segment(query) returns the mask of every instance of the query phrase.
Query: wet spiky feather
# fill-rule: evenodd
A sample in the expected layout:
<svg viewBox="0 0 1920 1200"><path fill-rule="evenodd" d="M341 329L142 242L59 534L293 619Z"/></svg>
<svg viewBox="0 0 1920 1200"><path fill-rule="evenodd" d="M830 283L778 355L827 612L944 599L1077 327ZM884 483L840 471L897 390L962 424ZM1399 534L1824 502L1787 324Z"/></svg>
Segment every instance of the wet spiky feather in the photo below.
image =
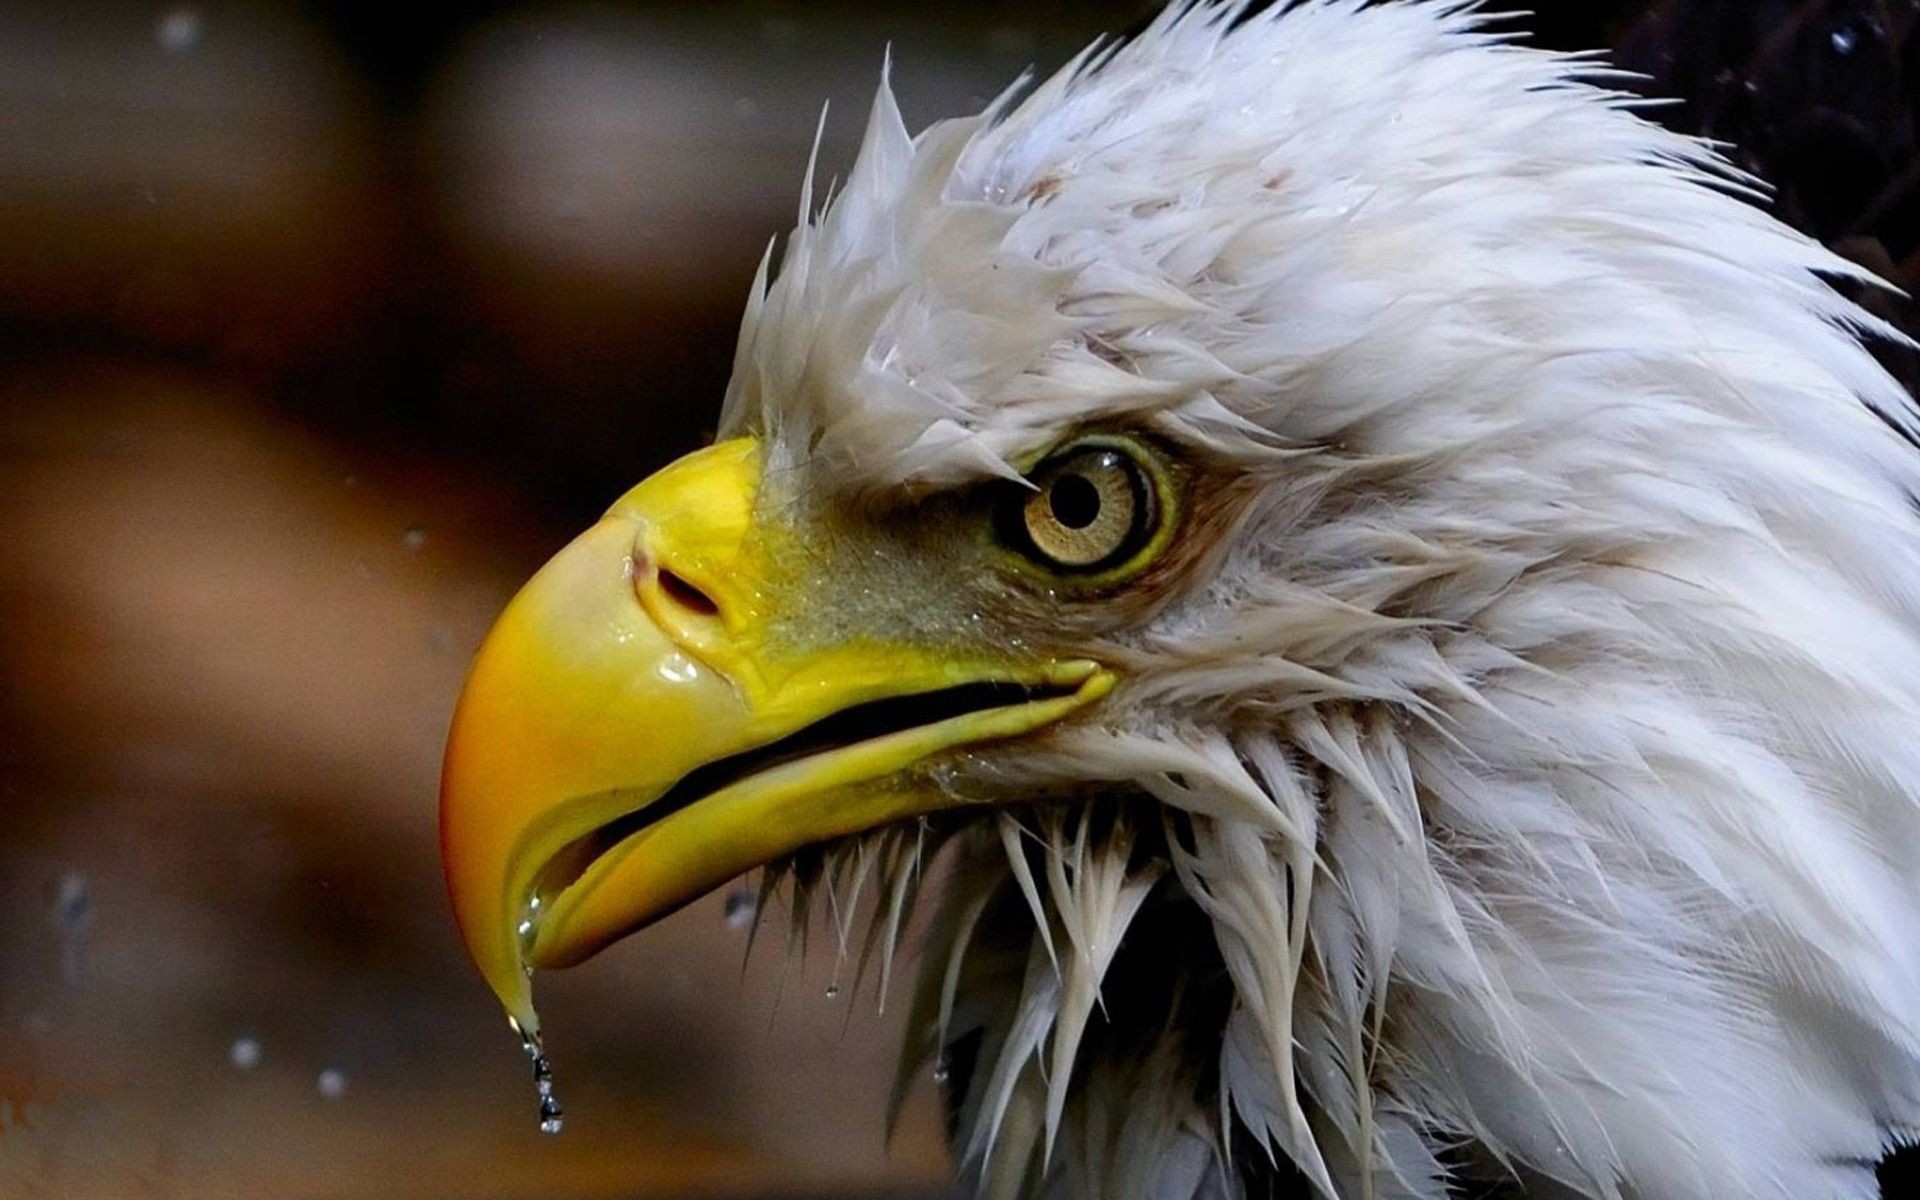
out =
<svg viewBox="0 0 1920 1200"><path fill-rule="evenodd" d="M1239 3L1178 6L1134 41L1091 52L1026 96L910 137L883 86L856 169L754 287L724 424L769 443L767 506L835 506L872 515L1005 475L1077 428L1114 424L1160 439L1220 490L1164 572L1124 593L1023 611L1022 635L1122 666L1127 684L1086 720L1048 731L1015 757L979 755L942 766L955 795L998 802L832 849L797 877L830 887L844 921L864 888L881 897L871 952L883 976L932 850L953 860L920 967L912 1063L948 1056L960 1154L983 1194L1159 1200L1260 1195L1282 1178L1328 1197L1438 1197L1475 1176L1536 1196L1866 1198L1883 1147L1920 1126L1920 474L1911 401L1859 343L1885 331L1826 282L1865 275L1769 217L1712 149L1643 121L1596 63L1510 45L1463 3L1313 1L1247 16Z"/></svg>

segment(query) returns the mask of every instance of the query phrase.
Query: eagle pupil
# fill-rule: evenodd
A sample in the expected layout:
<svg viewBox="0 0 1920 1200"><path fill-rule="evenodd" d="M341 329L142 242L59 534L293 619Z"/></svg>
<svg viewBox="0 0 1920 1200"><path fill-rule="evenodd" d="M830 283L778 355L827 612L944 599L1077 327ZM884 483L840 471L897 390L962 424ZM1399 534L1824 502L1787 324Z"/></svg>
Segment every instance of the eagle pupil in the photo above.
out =
<svg viewBox="0 0 1920 1200"><path fill-rule="evenodd" d="M1082 474L1069 474L1058 479L1050 489L1049 504L1052 515L1064 528L1075 530L1085 529L1097 519L1101 505L1100 493L1096 485Z"/></svg>

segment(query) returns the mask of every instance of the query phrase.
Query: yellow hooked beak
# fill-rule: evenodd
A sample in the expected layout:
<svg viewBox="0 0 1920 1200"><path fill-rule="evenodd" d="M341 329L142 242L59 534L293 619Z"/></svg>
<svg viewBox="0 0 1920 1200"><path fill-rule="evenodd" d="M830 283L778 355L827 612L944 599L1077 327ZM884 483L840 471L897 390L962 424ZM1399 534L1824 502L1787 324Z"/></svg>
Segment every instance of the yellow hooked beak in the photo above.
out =
<svg viewBox="0 0 1920 1200"><path fill-rule="evenodd" d="M793 638L775 630L808 626L805 596L781 593L769 544L792 535L755 525L762 456L756 440L744 437L687 456L639 485L542 569L513 600L479 650L448 735L441 794L442 850L455 914L472 957L518 1027L529 1037L539 1031L531 995L531 970L572 965L744 871L807 846L954 805L923 768L944 751L1039 730L1107 694L1114 678L1092 662L1027 661L849 636Z"/></svg>

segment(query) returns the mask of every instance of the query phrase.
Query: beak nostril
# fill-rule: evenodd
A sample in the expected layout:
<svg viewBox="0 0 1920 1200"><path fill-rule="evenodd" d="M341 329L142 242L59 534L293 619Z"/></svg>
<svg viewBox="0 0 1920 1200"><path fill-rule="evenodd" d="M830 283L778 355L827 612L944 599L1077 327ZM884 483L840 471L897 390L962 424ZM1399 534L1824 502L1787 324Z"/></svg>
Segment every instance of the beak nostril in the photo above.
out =
<svg viewBox="0 0 1920 1200"><path fill-rule="evenodd" d="M656 573L661 592L681 607L697 615L710 617L718 614L719 607L708 595L693 584L665 567L660 567Z"/></svg>

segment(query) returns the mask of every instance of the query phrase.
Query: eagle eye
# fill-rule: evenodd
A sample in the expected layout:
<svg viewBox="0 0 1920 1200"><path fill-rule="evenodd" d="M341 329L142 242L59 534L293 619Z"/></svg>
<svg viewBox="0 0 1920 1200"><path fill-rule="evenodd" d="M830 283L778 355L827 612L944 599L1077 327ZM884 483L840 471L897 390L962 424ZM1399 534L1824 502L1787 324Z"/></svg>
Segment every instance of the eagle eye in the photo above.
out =
<svg viewBox="0 0 1920 1200"><path fill-rule="evenodd" d="M1063 574L1102 574L1127 565L1152 543L1160 524L1162 506L1156 482L1133 448L1122 442L1102 440L1074 445L1048 458L1029 474L1030 489L1014 493L1000 520L1003 537L1033 561Z"/></svg>

